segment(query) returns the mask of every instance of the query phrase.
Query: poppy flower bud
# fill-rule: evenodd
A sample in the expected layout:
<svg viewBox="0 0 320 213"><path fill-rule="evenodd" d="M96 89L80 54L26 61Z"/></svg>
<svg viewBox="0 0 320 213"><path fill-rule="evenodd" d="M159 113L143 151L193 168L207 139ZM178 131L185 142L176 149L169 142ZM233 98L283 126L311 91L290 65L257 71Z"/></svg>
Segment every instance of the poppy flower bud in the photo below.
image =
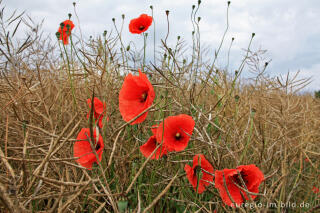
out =
<svg viewBox="0 0 320 213"><path fill-rule="evenodd" d="M195 8L195 5L192 5L192 10L196 9Z"/></svg>
<svg viewBox="0 0 320 213"><path fill-rule="evenodd" d="M201 18L202 17L198 17L198 22L200 22Z"/></svg>
<svg viewBox="0 0 320 213"><path fill-rule="evenodd" d="M234 39L236 38L232 37L232 41L236 40Z"/></svg>
<svg viewBox="0 0 320 213"><path fill-rule="evenodd" d="M202 4L201 3L201 0L198 0L198 5Z"/></svg>
<svg viewBox="0 0 320 213"><path fill-rule="evenodd" d="M76 2L73 2L73 6L77 5L76 4Z"/></svg>
<svg viewBox="0 0 320 213"><path fill-rule="evenodd" d="M115 22L115 18L112 18L112 21Z"/></svg>
<svg viewBox="0 0 320 213"><path fill-rule="evenodd" d="M166 60L167 56L166 52L164 55L164 60Z"/></svg>
<svg viewBox="0 0 320 213"><path fill-rule="evenodd" d="M122 19L125 19L125 14L122 14Z"/></svg>
<svg viewBox="0 0 320 213"><path fill-rule="evenodd" d="M240 96L238 95L235 96L235 101L238 102L240 98Z"/></svg>
<svg viewBox="0 0 320 213"><path fill-rule="evenodd" d="M230 1L226 2L228 3L228 7L229 6L231 2Z"/></svg>
<svg viewBox="0 0 320 213"><path fill-rule="evenodd" d="M235 70L235 75L238 75L238 70Z"/></svg>
<svg viewBox="0 0 320 213"><path fill-rule="evenodd" d="M267 67L269 63L267 62L265 62L265 67Z"/></svg>
<svg viewBox="0 0 320 213"><path fill-rule="evenodd" d="M195 31L192 31L192 35L196 34L195 33Z"/></svg>
<svg viewBox="0 0 320 213"><path fill-rule="evenodd" d="M130 49L130 45L128 45L126 49L128 52Z"/></svg>
<svg viewBox="0 0 320 213"><path fill-rule="evenodd" d="M71 19L72 15L70 12L68 15L69 19Z"/></svg>
<svg viewBox="0 0 320 213"><path fill-rule="evenodd" d="M186 64L186 59L183 59L183 64Z"/></svg>
<svg viewBox="0 0 320 213"><path fill-rule="evenodd" d="M165 11L167 16L169 15L169 10L167 10Z"/></svg>
<svg viewBox="0 0 320 213"><path fill-rule="evenodd" d="M153 10L153 6L151 5L150 4L150 9Z"/></svg>
<svg viewBox="0 0 320 213"><path fill-rule="evenodd" d="M61 23L60 24L61 29L63 29L65 25L63 22Z"/></svg>
<svg viewBox="0 0 320 213"><path fill-rule="evenodd" d="M255 33L252 33L252 39L255 35Z"/></svg>
<svg viewBox="0 0 320 213"><path fill-rule="evenodd" d="M55 34L57 38L58 39L59 39L61 34L59 33L61 32L56 32L56 34Z"/></svg>
<svg viewBox="0 0 320 213"><path fill-rule="evenodd" d="M107 34L107 30L104 30L104 34L103 32L104 38Z"/></svg>
<svg viewBox="0 0 320 213"><path fill-rule="evenodd" d="M29 121L27 120L22 120L22 121L24 125L28 125L29 123Z"/></svg>
<svg viewBox="0 0 320 213"><path fill-rule="evenodd" d="M179 37L178 35L177 40L180 40L180 36Z"/></svg>

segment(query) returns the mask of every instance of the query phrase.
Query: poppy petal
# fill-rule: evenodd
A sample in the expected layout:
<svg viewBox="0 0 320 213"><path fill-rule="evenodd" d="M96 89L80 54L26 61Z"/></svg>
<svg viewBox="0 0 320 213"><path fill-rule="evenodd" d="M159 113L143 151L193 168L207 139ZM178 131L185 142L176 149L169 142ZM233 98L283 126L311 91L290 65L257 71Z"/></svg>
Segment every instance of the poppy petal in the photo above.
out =
<svg viewBox="0 0 320 213"><path fill-rule="evenodd" d="M164 128L163 126L163 122L160 123L158 128L157 131L157 142L161 142L163 137L164 144L168 150L169 151L180 151L184 150L187 146L191 135L193 131L195 123L191 116L183 114L179 114L181 115L167 117L164 121Z"/></svg>
<svg viewBox="0 0 320 213"><path fill-rule="evenodd" d="M102 124L103 118L106 113L106 103L101 101L101 100L96 97L94 97L94 114L93 114L97 124L98 121L98 125L101 129L102 128ZM91 109L91 98L87 99L87 103L90 109ZM89 111L86 118L89 119L90 113ZM108 121L108 118L107 119Z"/></svg>
<svg viewBox="0 0 320 213"><path fill-rule="evenodd" d="M152 17L145 14L141 14L138 18L132 19L129 24L129 31L134 34L141 34L141 33L146 31L151 26L152 22Z"/></svg>
<svg viewBox="0 0 320 213"><path fill-rule="evenodd" d="M75 160L82 166L88 168L86 169L91 169L94 162L98 163L98 160L97 160L95 155L92 150L89 140L90 140L90 132L89 128L82 128L77 137L77 141L74 144L73 151L74 149L74 157L76 157L79 159ZM99 137L96 145L95 145L98 149L96 150L99 160L101 162L104 145L103 140L101 135L99 135ZM96 130L93 131L94 139L96 139Z"/></svg>
<svg viewBox="0 0 320 213"><path fill-rule="evenodd" d="M193 156L193 166L191 167L187 164L186 164L184 169L187 175L187 177L194 189L196 191L200 194L204 192L206 189L205 187L210 185L209 181L210 182L213 182L213 175L211 175L205 172L206 171L212 173L213 173L214 170L211 164L205 159L204 155L200 154ZM200 180L198 182L197 172L195 171L200 165L202 175Z"/></svg>
<svg viewBox="0 0 320 213"><path fill-rule="evenodd" d="M126 76L123 84L119 94L119 109L123 119L127 122L131 120L137 116L143 111L152 105L155 95L153 88L151 84L145 74L143 74L139 69L139 76L134 76L130 74ZM146 112L130 124L131 125L143 122L146 119L148 112Z"/></svg>
<svg viewBox="0 0 320 213"><path fill-rule="evenodd" d="M68 41L70 34L71 36L71 32L74 27L74 25L72 21L70 20L64 20L66 21L62 22L63 24L63 28L59 27L58 31L60 34L59 40L62 40L64 45L66 45L70 42ZM67 24L69 26L69 30L67 26Z"/></svg>
<svg viewBox="0 0 320 213"><path fill-rule="evenodd" d="M260 169L254 165L242 165L234 169L224 169L220 171L218 170L215 171L215 186L219 191L221 197L224 203L230 206L234 206L228 194L227 189L235 203L240 206L243 202L243 197L248 201L247 193L241 189L235 184L242 185L241 181L239 178L239 172L241 177L245 183L245 185L250 192L259 193L259 187L260 183L264 180L264 176ZM223 176L226 182L227 190L224 184ZM249 195L254 199L256 198L256 195Z"/></svg>
<svg viewBox="0 0 320 213"><path fill-rule="evenodd" d="M153 125L151 128L151 130L154 136L155 134L155 137L157 133L157 129L159 125Z"/></svg>
<svg viewBox="0 0 320 213"><path fill-rule="evenodd" d="M156 148L158 145L157 141L156 143L156 138L155 136L151 136L146 143L141 146L140 145L140 150L142 154L146 157L149 157ZM151 158L152 159L158 159L164 155L168 154L167 153L166 149L163 146L159 148L158 149L155 153Z"/></svg>

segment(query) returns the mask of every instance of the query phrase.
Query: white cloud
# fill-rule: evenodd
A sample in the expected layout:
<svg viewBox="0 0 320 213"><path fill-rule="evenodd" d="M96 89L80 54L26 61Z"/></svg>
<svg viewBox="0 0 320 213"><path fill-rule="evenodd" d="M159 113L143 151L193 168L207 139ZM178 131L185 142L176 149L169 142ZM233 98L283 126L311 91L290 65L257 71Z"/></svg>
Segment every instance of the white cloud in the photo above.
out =
<svg viewBox="0 0 320 213"><path fill-rule="evenodd" d="M316 0L301 1L283 0L232 0L229 12L230 29L226 38L221 55L221 65L225 61L226 51L230 43L231 37L235 37L230 59L234 64L238 64L242 53L241 49L247 47L252 32L256 33L253 44L254 49L261 47L268 50L268 55L272 60L269 69L270 74L285 73L289 70L294 71L301 70L301 76L314 75L314 79L319 79L319 73L315 71L319 68L320 54L320 15L320 1ZM117 24L120 28L121 15L126 14L123 33L124 39L127 43L131 40L140 45L142 40L140 36L130 34L127 27L130 20L142 13L151 14L150 5L154 6L158 42L165 37L167 29L165 10L170 10L170 31L169 40L174 43L178 34L191 45L191 35L192 27L190 19L191 4L197 5L197 0L190 1L180 0L128 0L116 1L96 0L84 1L76 0L78 13L81 23L81 27L84 35L101 35L104 30L113 30L113 24L111 20L115 16ZM4 0L3 2L9 10L17 9L21 11L26 10L36 21L45 18L43 30L52 35L56 32L60 22L67 18L69 12L73 13L73 1L67 0L44 1L40 0L27 1L23 0ZM203 0L199 12L201 19L200 26L202 43L212 46L212 56L219 44L226 26L226 17L227 1L219 0L215 1ZM151 30L149 39L152 39L153 27ZM80 33L76 27L74 33Z"/></svg>
<svg viewBox="0 0 320 213"><path fill-rule="evenodd" d="M311 76L312 80L311 82L308 86L307 89L312 92L312 91L319 90L320 90L320 84L319 86L320 78L320 63L318 63L313 65L309 68L302 68L300 74L301 72L300 78L310 78Z"/></svg>

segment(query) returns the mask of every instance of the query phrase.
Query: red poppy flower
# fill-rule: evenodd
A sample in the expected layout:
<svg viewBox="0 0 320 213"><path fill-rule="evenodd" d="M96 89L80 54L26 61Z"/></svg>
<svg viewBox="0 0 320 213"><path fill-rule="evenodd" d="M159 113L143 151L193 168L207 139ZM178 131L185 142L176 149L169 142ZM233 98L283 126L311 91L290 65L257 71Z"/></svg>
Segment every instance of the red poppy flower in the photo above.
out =
<svg viewBox="0 0 320 213"><path fill-rule="evenodd" d="M133 76L132 74L128 74L125 79L119 94L119 109L123 119L127 122L129 121L138 115L143 111L152 105L153 101L155 97L155 93L153 87L149 81L146 75L139 70L139 76ZM148 112L146 112L130 124L132 125L143 122L146 119Z"/></svg>
<svg viewBox="0 0 320 213"><path fill-rule="evenodd" d="M74 157L79 157L79 159L75 160L82 166L88 168L86 169L91 169L94 162L98 163L98 160L97 160L95 155L92 150L89 140L91 139L90 136L90 132L89 128L82 128L77 137L77 141L75 143L73 148L74 150ZM103 139L101 135L100 134L97 141L96 136L96 130L94 130L94 139L95 149L97 154L99 158L99 163L101 160L104 146Z"/></svg>
<svg viewBox="0 0 320 213"><path fill-rule="evenodd" d="M58 31L60 34L59 40L62 40L63 42L63 44L67 45L69 43L68 40L68 39L71 34L71 32L74 27L74 25L72 21L70 20L65 20L65 21L61 23L59 28ZM63 27L60 26L62 25Z"/></svg>
<svg viewBox="0 0 320 213"><path fill-rule="evenodd" d="M162 134L163 136L163 143L165 147L166 147L168 151L181 151L185 149L187 147L190 137L191 136L195 125L195 121L193 120L191 116L184 114L179 114L181 115L167 117L164 121L164 128L163 126L163 122L161 122L157 130L157 135L156 133L157 140L160 144L162 140Z"/></svg>
<svg viewBox="0 0 320 213"><path fill-rule="evenodd" d="M146 143L141 146L140 145L140 150L142 154L146 157L149 157L159 144L156 140L156 138L154 135L150 137ZM164 146L160 146L155 153L151 158L152 159L158 159L164 155L168 154L167 153L167 151Z"/></svg>
<svg viewBox="0 0 320 213"><path fill-rule="evenodd" d="M157 129L159 125L152 125L151 130L154 136L155 134L155 137L157 133Z"/></svg>
<svg viewBox="0 0 320 213"><path fill-rule="evenodd" d="M208 174L207 172L212 173L213 173L214 170L212 166L205 158L203 154L198 154L193 157L193 166L191 167L190 165L186 164L184 169L187 175L187 177L189 181L193 187L196 192L197 192L198 177L198 175L200 171L202 172L201 176L202 176L200 180L199 179L198 193L201 194L206 188L204 187L210 185L209 181L210 182L213 182L213 175ZM206 171L204 171L200 170L202 169Z"/></svg>
<svg viewBox="0 0 320 213"><path fill-rule="evenodd" d="M137 34L141 34L141 33L146 31L152 23L152 17L145 14L143 14L136 18L131 20L129 26L129 31L132 33Z"/></svg>
<svg viewBox="0 0 320 213"><path fill-rule="evenodd" d="M222 171L218 170L215 171L215 186L219 191L221 197L225 204L234 207L234 205L229 197L226 189L224 183L223 176L224 176L227 188L232 198L236 204L240 206L243 202L243 197L248 201L247 193L238 187L237 185L242 186L240 187L245 188L242 183L238 173L239 172L249 192L258 193L259 191L259 187L260 183L264 180L264 176L259 168L252 164L253 165L242 165L234 169L223 169ZM256 195L251 195L252 199L256 199Z"/></svg>
<svg viewBox="0 0 320 213"><path fill-rule="evenodd" d="M98 120L98 125L101 129L102 127L102 122L103 118L106 113L106 103L102 101L95 97L94 98L94 111L93 115L97 123ZM88 103L90 110L91 108L91 99L87 99L87 105ZM87 115L87 117L88 119L90 115L90 111ZM108 118L107 119L108 121Z"/></svg>
<svg viewBox="0 0 320 213"><path fill-rule="evenodd" d="M313 192L314 193L316 194L320 192L319 188L315 186L314 185L312 190Z"/></svg>

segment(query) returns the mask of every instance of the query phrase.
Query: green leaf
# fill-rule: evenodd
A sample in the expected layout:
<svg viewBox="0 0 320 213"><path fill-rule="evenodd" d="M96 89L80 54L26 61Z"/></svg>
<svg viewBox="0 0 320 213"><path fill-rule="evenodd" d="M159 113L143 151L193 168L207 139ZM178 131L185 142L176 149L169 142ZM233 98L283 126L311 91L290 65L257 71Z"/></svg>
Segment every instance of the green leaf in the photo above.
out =
<svg viewBox="0 0 320 213"><path fill-rule="evenodd" d="M128 206L128 201L124 200L120 201L118 201L117 205L118 203L118 208L120 212L125 212Z"/></svg>

